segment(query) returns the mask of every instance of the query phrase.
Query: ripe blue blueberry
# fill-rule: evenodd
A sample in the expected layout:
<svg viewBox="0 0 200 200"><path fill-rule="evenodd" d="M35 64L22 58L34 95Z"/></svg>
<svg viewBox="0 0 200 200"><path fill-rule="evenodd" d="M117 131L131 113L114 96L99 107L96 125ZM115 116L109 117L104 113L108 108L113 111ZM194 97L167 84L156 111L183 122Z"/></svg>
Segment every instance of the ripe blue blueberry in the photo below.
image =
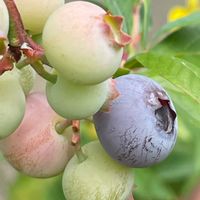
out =
<svg viewBox="0 0 200 200"><path fill-rule="evenodd" d="M177 135L177 121L176 112L172 102L165 90L156 82L144 76L131 74L133 75L128 75L122 76L116 79L116 86L120 94L119 97L112 101L108 112L104 111L100 111L94 115L94 121L98 136L102 145L112 158L130 167L146 167L164 160L172 150L175 144Z"/></svg>

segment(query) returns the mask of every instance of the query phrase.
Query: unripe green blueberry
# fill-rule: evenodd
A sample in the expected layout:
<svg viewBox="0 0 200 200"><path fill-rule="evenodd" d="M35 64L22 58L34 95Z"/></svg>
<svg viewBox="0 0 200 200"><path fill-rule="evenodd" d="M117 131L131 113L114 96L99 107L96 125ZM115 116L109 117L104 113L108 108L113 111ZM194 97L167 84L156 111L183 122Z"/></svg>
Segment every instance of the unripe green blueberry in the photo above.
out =
<svg viewBox="0 0 200 200"><path fill-rule="evenodd" d="M11 71L7 71L0 75L0 139L7 137L9 135L17 129L23 118L25 110L25 96L19 82L19 75L18 70L14 69Z"/></svg>
<svg viewBox="0 0 200 200"><path fill-rule="evenodd" d="M56 112L60 115L68 119L82 119L91 116L97 112L105 102L108 95L109 85L109 81L106 81L97 85L83 85L75 84L67 80L63 77L60 75L58 75L57 83L53 84L49 82L47 83L46 90L47 98L49 103Z"/></svg>
<svg viewBox="0 0 200 200"><path fill-rule="evenodd" d="M32 89L34 85L35 77L36 79L36 74L33 68L29 65L23 68L19 71L20 75L20 83L25 94L26 95L28 95Z"/></svg>
<svg viewBox="0 0 200 200"><path fill-rule="evenodd" d="M7 8L3 0L0 0L0 38L1 36L2 35L7 36L9 24L9 17Z"/></svg>
<svg viewBox="0 0 200 200"><path fill-rule="evenodd" d="M79 161L76 155L70 160L65 169L62 182L64 194L67 200L127 200L130 195L132 191L133 185L133 177L131 169L123 166L119 164L115 161L110 158L103 149L98 141L95 141L90 143L83 146L83 151L87 158L83 162L79 162Z"/></svg>
<svg viewBox="0 0 200 200"><path fill-rule="evenodd" d="M65 77L73 82L83 84L97 84L111 77L120 65L123 52L123 48L120 46L113 45L113 40L110 40L110 36L107 25L105 24L104 17L106 15L106 11L94 4L82 1L68 2L55 11L48 19L43 32L43 44L47 58L51 65Z"/></svg>
<svg viewBox="0 0 200 200"><path fill-rule="evenodd" d="M45 24L46 21L51 13L62 5L64 4L64 0L19 0L14 0L16 4L22 18L23 24L24 22L25 29L26 29L32 32L30 33L36 34L41 33Z"/></svg>
<svg viewBox="0 0 200 200"><path fill-rule="evenodd" d="M31 93L27 98L26 108L26 112L24 118L22 122L16 131L8 137L0 141L0 149L3 154L13 167L25 174L34 177L45 178L55 176L63 171L68 161L72 156L74 151L74 147L69 143L68 137L72 137L69 135L65 135L66 133L59 135L55 129L55 125L64 118L59 117L51 108L48 104L45 95L38 93Z"/></svg>

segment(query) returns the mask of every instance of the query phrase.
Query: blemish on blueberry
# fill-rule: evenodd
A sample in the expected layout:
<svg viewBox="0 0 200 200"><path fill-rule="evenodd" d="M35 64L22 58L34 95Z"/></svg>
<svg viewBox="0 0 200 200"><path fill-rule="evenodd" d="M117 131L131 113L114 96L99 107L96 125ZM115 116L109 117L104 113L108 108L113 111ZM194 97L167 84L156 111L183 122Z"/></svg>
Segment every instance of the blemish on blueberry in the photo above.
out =
<svg viewBox="0 0 200 200"><path fill-rule="evenodd" d="M159 101L161 105L161 107L155 110L155 114L157 121L157 125L162 129L168 134L173 133L174 126L174 122L176 118L176 114L174 110L172 109L170 105L170 101L169 100L165 100L158 98Z"/></svg>

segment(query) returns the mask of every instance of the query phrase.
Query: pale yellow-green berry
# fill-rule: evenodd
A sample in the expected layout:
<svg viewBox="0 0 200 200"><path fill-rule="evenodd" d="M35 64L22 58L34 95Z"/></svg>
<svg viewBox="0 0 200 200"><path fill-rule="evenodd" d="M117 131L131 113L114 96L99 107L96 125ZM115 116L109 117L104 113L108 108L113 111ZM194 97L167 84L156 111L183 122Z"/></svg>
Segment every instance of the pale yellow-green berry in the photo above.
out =
<svg viewBox="0 0 200 200"><path fill-rule="evenodd" d="M3 0L0 0L0 37L3 36L7 36L9 24L9 20L8 11L6 6Z"/></svg>
<svg viewBox="0 0 200 200"><path fill-rule="evenodd" d="M97 112L102 106L106 100L108 95L109 87L109 81L106 81L102 83L95 85L84 85L74 84L74 83L67 80L63 77L60 75L58 75L57 83L53 84L49 82L47 83L46 90L47 98L49 103L56 112L60 115L68 119L82 119L91 116Z"/></svg>
<svg viewBox="0 0 200 200"><path fill-rule="evenodd" d="M18 70L14 69L11 71L7 71L0 75L0 139L6 137L16 130L17 128L20 124L23 118L25 110L25 96L23 91L19 82L19 75Z"/></svg>
<svg viewBox="0 0 200 200"><path fill-rule="evenodd" d="M98 141L95 141L90 143L83 146L83 151L87 158L84 162L79 162L77 156L74 156L69 162L65 170L63 177L63 188L64 194L67 200L126 200L130 195L132 191L133 185L133 176L130 168L125 167L113 160L107 155Z"/></svg>
<svg viewBox="0 0 200 200"><path fill-rule="evenodd" d="M24 22L25 29L29 30L31 33L36 34L42 33L42 31L46 21L51 14L58 8L62 5L64 4L64 0L14 0L16 4L22 18L23 24Z"/></svg>

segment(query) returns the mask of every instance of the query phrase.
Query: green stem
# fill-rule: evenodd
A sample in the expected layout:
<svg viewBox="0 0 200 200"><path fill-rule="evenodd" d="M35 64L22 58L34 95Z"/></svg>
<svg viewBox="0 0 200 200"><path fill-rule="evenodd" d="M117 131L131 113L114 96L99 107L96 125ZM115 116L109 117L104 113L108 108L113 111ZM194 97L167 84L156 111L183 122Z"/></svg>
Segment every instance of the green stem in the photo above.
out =
<svg viewBox="0 0 200 200"><path fill-rule="evenodd" d="M39 75L48 81L54 84L56 83L57 79L57 75L49 73L50 72L46 71L41 61L37 61L33 63L31 63L31 65Z"/></svg>
<svg viewBox="0 0 200 200"><path fill-rule="evenodd" d="M16 66L18 69L22 69L22 68L27 66L27 65L31 64L30 59L27 59L27 58L23 60L17 63L16 62Z"/></svg>
<svg viewBox="0 0 200 200"><path fill-rule="evenodd" d="M4 43L4 40L1 40L1 37L0 40L0 55L3 55L6 49L6 47Z"/></svg>
<svg viewBox="0 0 200 200"><path fill-rule="evenodd" d="M80 163L84 162L87 158L87 157L82 150L81 146L80 145L80 144L76 146L76 150L75 153L79 161L79 163Z"/></svg>
<svg viewBox="0 0 200 200"><path fill-rule="evenodd" d="M19 69L21 69L26 66L33 63L33 61L29 58L27 58L23 60L18 62L17 64L16 62L16 67ZM47 60L45 56L44 56L40 59L43 64L48 65L48 67L52 68L52 67Z"/></svg>
<svg viewBox="0 0 200 200"><path fill-rule="evenodd" d="M8 36L9 44L7 52L8 56L7 61L8 64L9 58L12 58L12 62L19 62L22 56L22 53L32 61L29 62L35 62L35 60L40 60L41 58L44 54L44 49L33 41L27 34L24 28L21 17L14 0L4 0L5 3L7 7L9 14L9 29ZM52 81L52 78L49 77L41 67L35 71L41 72L41 75L43 75L48 78L48 80ZM25 67L23 66L27 63L24 62L17 66L20 68ZM30 47L29 49L23 47L26 46Z"/></svg>
<svg viewBox="0 0 200 200"><path fill-rule="evenodd" d="M24 28L19 11L18 10L14 1L15 0L4 0L5 3L7 7L9 14L9 29L8 36L9 44L14 47L20 47L26 40L26 33L24 29Z"/></svg>
<svg viewBox="0 0 200 200"><path fill-rule="evenodd" d="M144 67L134 56L133 57L126 61L126 63L124 65L125 68L131 69L136 68L140 68Z"/></svg>
<svg viewBox="0 0 200 200"><path fill-rule="evenodd" d="M70 120L66 120L68 119L61 121L56 124L55 127L56 131L60 134L62 134L66 128L68 128L72 123L72 121Z"/></svg>
<svg viewBox="0 0 200 200"><path fill-rule="evenodd" d="M47 65L52 68L53 68L48 61L45 55L42 57L41 56L41 60L43 64Z"/></svg>
<svg viewBox="0 0 200 200"><path fill-rule="evenodd" d="M73 133L71 141L72 144L75 148L75 153L80 163L81 163L87 159L87 157L82 150L80 142L81 141L80 132L80 120L72 120L72 127Z"/></svg>

